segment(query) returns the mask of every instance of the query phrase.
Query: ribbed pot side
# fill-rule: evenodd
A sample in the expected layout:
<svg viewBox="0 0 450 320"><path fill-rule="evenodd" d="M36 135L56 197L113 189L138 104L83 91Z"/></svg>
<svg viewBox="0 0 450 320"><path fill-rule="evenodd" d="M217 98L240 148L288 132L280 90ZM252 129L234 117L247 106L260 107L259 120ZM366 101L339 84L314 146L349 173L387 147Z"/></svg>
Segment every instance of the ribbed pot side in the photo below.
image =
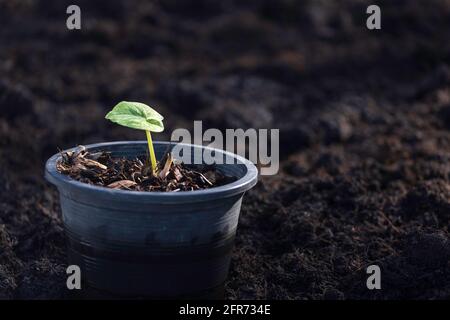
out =
<svg viewBox="0 0 450 320"><path fill-rule="evenodd" d="M232 154L217 150L225 157L234 157L237 163L217 165L222 172L238 177L237 181L227 185L200 191L170 193L125 191L93 186L72 180L56 171L56 163L60 155L51 157L46 164L46 178L58 187L64 225L68 241L69 263L80 266L83 283L87 291L120 297L152 297L156 298L185 297L219 297L227 276L243 196L245 192L257 183L257 170L249 161ZM86 146L89 151L110 151L115 156L122 156L130 158L146 154L146 142L114 142ZM155 142L155 151L158 157L162 157L171 145L161 142ZM205 147L189 145L192 150Z"/></svg>

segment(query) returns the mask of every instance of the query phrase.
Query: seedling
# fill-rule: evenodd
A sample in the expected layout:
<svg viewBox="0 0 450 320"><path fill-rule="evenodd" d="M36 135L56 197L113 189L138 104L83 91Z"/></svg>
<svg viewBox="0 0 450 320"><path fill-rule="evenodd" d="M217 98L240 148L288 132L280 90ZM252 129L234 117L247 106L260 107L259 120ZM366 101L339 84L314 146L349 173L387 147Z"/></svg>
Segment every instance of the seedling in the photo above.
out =
<svg viewBox="0 0 450 320"><path fill-rule="evenodd" d="M152 171L155 173L157 165L155 154L152 141L151 132L161 132L165 129L162 121L164 118L157 111L145 104L137 102L132 102L122 101L115 106L105 117L106 119L123 126L135 129L144 130L146 133Z"/></svg>

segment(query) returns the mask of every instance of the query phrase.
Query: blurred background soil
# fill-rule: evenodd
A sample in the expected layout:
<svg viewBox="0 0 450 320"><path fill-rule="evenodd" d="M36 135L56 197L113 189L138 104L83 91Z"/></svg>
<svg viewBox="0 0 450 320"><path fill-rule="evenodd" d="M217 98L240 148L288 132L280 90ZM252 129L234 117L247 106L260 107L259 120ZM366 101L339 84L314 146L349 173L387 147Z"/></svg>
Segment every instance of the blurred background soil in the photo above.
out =
<svg viewBox="0 0 450 320"><path fill-rule="evenodd" d="M113 125L102 117L119 100L143 101L157 108L165 117L166 131L155 138L166 139L175 127L193 128L193 120L204 120L204 128L279 128L281 168L277 176L261 178L259 184L245 196L225 297L238 299L450 299L450 183L450 1L377 1L382 11L382 30L370 31L365 27L368 1L265 1L135 1L88 1L0 0L0 298L68 298L65 286L65 244L57 191L42 179L45 160L60 149L96 142L144 138L141 132ZM66 7L74 2L82 8L82 30L66 30ZM382 290L366 290L366 267L370 264L379 264L382 272Z"/></svg>

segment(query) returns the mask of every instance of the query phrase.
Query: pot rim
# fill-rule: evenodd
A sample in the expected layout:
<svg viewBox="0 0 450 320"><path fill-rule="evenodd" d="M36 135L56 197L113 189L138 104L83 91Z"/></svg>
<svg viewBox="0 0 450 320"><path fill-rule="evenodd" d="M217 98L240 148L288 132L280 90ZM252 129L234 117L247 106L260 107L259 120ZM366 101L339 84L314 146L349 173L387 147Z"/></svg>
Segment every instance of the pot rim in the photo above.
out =
<svg viewBox="0 0 450 320"><path fill-rule="evenodd" d="M61 153L74 150L78 147L69 148L54 155L47 160L45 167L45 178L51 183L60 188L83 192L94 192L100 196L113 197L118 200L134 201L139 202L143 200L165 203L174 201L178 203L180 201L186 202L193 201L208 201L221 198L228 197L243 193L256 185L258 178L258 171L255 165L245 158L233 153L223 150L200 145L181 143L175 143L164 141L154 141L154 144L171 145L175 144L188 147L197 147L210 150L235 158L240 165L245 165L246 169L244 176L233 182L225 185L202 190L175 192L155 192L112 189L101 186L92 185L75 180L66 175L62 174L57 170L56 165L57 161L61 159ZM99 148L106 146L116 145L147 144L147 141L114 141L85 145L86 149ZM228 164L232 166L237 164Z"/></svg>

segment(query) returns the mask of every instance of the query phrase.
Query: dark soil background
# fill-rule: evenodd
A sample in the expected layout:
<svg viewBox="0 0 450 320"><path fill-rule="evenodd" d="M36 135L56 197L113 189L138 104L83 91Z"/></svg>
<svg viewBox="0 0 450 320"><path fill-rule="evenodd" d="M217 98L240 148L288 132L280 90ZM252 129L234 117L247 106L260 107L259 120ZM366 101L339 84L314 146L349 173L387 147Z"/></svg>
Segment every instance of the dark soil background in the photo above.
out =
<svg viewBox="0 0 450 320"><path fill-rule="evenodd" d="M65 288L65 245L57 191L42 179L45 160L58 150L81 144L113 140L144 139L141 132L120 127L103 119L106 112L120 100L142 101L154 106L165 116L166 131L155 139L168 139L171 130L180 127L192 128L194 120L204 120L204 127L233 128L280 128L281 168L278 176L260 178L260 184L245 196L226 294L227 298L286 299L450 299L450 164L450 1L377 1L382 10L382 30L370 31L365 27L367 5L373 1L255 1L88 1L0 0L0 298L68 298ZM65 25L67 4L78 3L82 12L82 31L68 31ZM369 264L378 264L382 271L382 290L367 291L365 270Z"/></svg>

